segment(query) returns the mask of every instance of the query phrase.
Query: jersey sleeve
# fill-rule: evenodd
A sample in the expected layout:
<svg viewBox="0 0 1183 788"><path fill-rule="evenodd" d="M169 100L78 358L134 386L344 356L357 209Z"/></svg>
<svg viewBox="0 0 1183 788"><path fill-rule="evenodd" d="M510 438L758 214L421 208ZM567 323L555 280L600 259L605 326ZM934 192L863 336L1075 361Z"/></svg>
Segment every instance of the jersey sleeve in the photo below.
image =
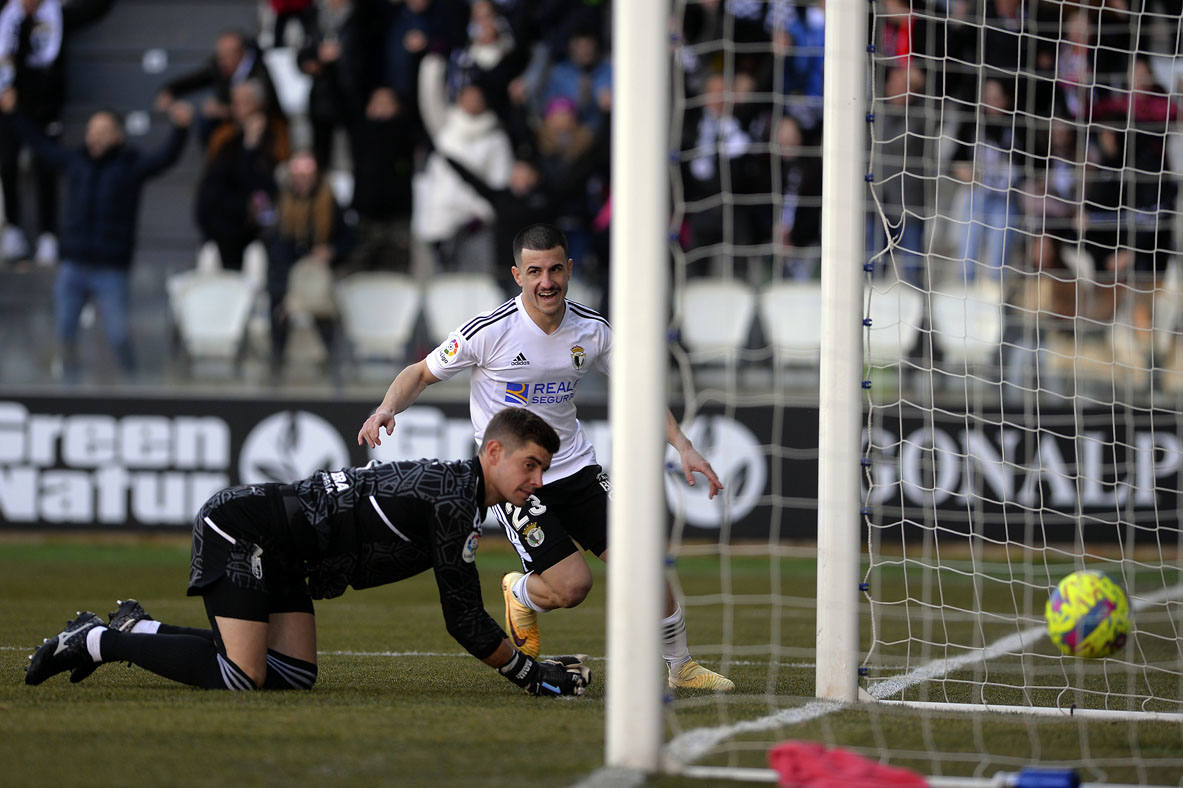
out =
<svg viewBox="0 0 1183 788"><path fill-rule="evenodd" d="M485 610L475 559L475 547L471 541L477 537L473 522L475 513L467 507L458 507L448 502L436 507L436 520L434 524L433 566L447 631L464 648L476 658L483 659L491 655L505 638L505 633Z"/></svg>
<svg viewBox="0 0 1183 788"><path fill-rule="evenodd" d="M478 361L478 346L471 340L465 338L458 328L450 334L445 340L425 357L425 362L432 375L440 380L450 379L463 369L476 365Z"/></svg>
<svg viewBox="0 0 1183 788"><path fill-rule="evenodd" d="M604 326L602 330L600 339L601 343L601 352L597 354L594 364L595 368L605 375L609 375L611 371L611 361L613 338L613 333L610 327Z"/></svg>

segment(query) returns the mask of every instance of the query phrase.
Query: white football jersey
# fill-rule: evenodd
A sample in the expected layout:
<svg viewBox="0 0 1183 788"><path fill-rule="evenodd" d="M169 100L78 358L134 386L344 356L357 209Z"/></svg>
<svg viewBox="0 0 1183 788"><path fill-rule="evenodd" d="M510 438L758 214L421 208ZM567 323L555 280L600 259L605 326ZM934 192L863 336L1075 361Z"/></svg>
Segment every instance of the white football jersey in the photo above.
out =
<svg viewBox="0 0 1183 788"><path fill-rule="evenodd" d="M480 445L485 427L495 413L507 406L525 407L536 413L555 429L560 439L560 448L544 478L544 484L562 478L596 462L595 451L577 418L575 396L580 380L594 368L608 374L613 333L606 319L594 310L567 300L563 320L555 331L548 335L527 315L519 295L491 311L478 315L451 333L447 339L426 357L427 367L435 377L445 381L467 367L473 367L470 392L470 411L476 443Z"/></svg>

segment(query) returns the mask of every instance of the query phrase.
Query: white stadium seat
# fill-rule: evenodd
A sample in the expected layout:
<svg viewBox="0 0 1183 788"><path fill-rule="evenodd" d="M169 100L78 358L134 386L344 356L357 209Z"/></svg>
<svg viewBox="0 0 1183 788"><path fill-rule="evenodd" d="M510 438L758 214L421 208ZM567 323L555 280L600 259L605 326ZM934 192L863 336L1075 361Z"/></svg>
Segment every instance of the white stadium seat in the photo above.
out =
<svg viewBox="0 0 1183 788"><path fill-rule="evenodd" d="M506 294L497 284L492 275L475 273L449 273L434 276L429 279L424 290L424 315L430 341L434 343L442 342L451 332L478 314L493 310L506 300Z"/></svg>
<svg viewBox="0 0 1183 788"><path fill-rule="evenodd" d="M344 278L337 285L337 296L343 331L351 346L356 358L390 361L403 360L406 354L406 348L420 311L421 291L416 282L408 275L379 272L359 272Z"/></svg>
<svg viewBox="0 0 1183 788"><path fill-rule="evenodd" d="M908 354L915 344L923 316L923 302L921 294L910 286L901 282L896 282L886 286L870 288L866 313L871 323L866 342L865 354L869 363L877 366L897 364Z"/></svg>
<svg viewBox="0 0 1183 788"><path fill-rule="evenodd" d="M696 361L715 361L734 362L747 343L756 307L755 293L748 284L734 279L718 278L690 279L681 291L681 339Z"/></svg>
<svg viewBox="0 0 1183 788"><path fill-rule="evenodd" d="M930 302L933 336L942 354L945 363L978 365L987 364L999 365L1003 323L1001 289L995 281L985 281L962 288L933 290Z"/></svg>
<svg viewBox="0 0 1183 788"><path fill-rule="evenodd" d="M785 281L771 284L764 288L758 296L758 311L763 332L773 350L774 358L779 364L816 366L819 360L821 341L821 290L819 282L793 282Z"/></svg>
<svg viewBox="0 0 1183 788"><path fill-rule="evenodd" d="M244 275L236 272L219 271L205 273L187 272L170 281L169 286L178 332L185 350L191 359L231 361L236 359L241 349L256 292Z"/></svg>

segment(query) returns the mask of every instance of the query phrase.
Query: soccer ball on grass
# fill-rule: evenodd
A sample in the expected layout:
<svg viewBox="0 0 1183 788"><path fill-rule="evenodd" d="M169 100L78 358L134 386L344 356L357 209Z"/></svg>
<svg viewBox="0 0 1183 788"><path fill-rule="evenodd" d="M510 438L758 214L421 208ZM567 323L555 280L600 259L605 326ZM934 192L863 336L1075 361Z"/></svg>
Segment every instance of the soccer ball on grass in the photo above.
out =
<svg viewBox="0 0 1183 788"><path fill-rule="evenodd" d="M1064 655L1090 658L1108 657L1121 649L1126 641L1129 629L1129 605L1124 589L1108 575L1098 571L1083 570L1069 574L1060 581L1045 605L1045 616L1051 640Z"/></svg>

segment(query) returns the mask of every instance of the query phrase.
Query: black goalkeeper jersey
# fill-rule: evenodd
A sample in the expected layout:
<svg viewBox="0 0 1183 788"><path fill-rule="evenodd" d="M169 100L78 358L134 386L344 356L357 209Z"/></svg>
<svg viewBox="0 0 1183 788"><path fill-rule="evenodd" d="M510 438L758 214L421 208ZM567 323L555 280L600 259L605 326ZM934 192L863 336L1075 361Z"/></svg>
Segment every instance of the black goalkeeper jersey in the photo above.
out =
<svg viewBox="0 0 1183 788"><path fill-rule="evenodd" d="M484 479L478 458L462 461L421 460L380 463L328 472L324 471L282 489L285 500L289 542L307 567L309 588L314 598L330 598L342 594L347 586L359 589L395 582L431 568L434 572L448 632L470 653L480 659L492 653L506 635L484 609L475 555L484 515Z"/></svg>

